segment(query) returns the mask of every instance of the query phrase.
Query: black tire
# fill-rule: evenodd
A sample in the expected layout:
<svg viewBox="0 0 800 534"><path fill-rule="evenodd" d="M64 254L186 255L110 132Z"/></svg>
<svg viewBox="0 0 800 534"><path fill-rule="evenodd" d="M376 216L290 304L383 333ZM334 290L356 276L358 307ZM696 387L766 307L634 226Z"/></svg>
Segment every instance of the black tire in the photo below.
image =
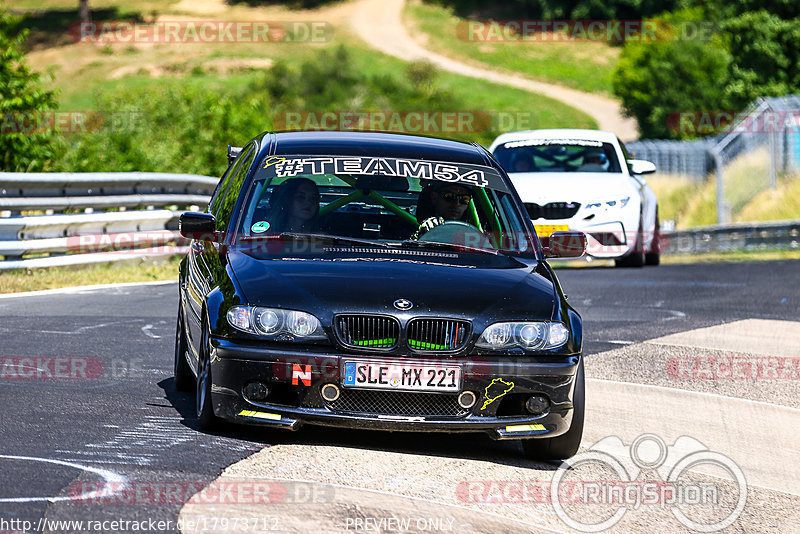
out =
<svg viewBox="0 0 800 534"><path fill-rule="evenodd" d="M656 266L660 264L660 249L661 245L660 240L660 223L657 211L654 229L654 235L650 247L645 256L645 264L648 266Z"/></svg>
<svg viewBox="0 0 800 534"><path fill-rule="evenodd" d="M636 242L631 253L626 256L615 260L615 267L634 267L639 268L645 266L645 257L646 253L643 244L643 231L641 225L641 217L640 222L636 237Z"/></svg>
<svg viewBox="0 0 800 534"><path fill-rule="evenodd" d="M177 391L186 392L192 392L194 384L194 376L186 359L187 346L185 332L183 325L182 311L179 304L176 331L174 362L174 384Z"/></svg>
<svg viewBox="0 0 800 534"><path fill-rule="evenodd" d="M211 383L212 385L210 358L210 339L209 330L206 322L204 321L201 334L201 340L196 381L196 413L200 430L215 430L219 425L219 420L214 414L211 393Z"/></svg>
<svg viewBox="0 0 800 534"><path fill-rule="evenodd" d="M583 433L585 405L585 385L583 365L583 359L581 358L576 376L576 381L573 399L573 416L571 426L566 433L553 438L533 439L522 440L523 451L526 458L532 460L563 460L574 456L579 449Z"/></svg>

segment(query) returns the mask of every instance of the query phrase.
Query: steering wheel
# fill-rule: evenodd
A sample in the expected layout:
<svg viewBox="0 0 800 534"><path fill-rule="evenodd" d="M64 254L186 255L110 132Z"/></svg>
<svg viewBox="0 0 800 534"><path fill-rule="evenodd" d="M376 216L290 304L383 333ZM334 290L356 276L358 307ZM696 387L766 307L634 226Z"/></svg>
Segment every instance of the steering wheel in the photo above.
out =
<svg viewBox="0 0 800 534"><path fill-rule="evenodd" d="M434 242L447 243L457 245L462 245L475 248L494 249L489 240L478 228L469 223L461 221L446 221L440 217L432 217L423 221L415 235L417 240L423 242Z"/></svg>

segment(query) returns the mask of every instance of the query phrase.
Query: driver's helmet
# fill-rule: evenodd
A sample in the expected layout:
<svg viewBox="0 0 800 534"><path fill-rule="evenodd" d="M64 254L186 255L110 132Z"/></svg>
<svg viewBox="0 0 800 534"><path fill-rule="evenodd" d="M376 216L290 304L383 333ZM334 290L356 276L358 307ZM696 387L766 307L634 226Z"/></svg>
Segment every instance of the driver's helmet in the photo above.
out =
<svg viewBox="0 0 800 534"><path fill-rule="evenodd" d="M583 163L582 167L588 167L590 166L594 168L593 170L597 170L608 171L610 163L608 158L604 152L590 152L584 156Z"/></svg>

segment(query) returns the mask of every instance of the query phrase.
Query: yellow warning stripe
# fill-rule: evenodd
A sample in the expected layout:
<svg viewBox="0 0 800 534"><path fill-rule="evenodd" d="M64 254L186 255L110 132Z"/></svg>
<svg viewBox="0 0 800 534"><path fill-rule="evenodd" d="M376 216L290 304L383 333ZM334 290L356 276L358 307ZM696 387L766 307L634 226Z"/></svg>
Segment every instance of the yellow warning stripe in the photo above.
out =
<svg viewBox="0 0 800 534"><path fill-rule="evenodd" d="M241 416L257 418L262 419L276 420L277 421L281 420L281 415L277 414L247 410L243 410L237 415Z"/></svg>

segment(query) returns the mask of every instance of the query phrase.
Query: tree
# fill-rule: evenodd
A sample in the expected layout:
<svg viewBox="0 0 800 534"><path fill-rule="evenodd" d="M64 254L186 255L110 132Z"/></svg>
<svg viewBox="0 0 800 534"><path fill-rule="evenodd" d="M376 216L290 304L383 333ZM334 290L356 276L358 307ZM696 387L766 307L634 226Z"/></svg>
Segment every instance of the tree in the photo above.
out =
<svg viewBox="0 0 800 534"><path fill-rule="evenodd" d="M730 102L723 97L729 78L730 55L716 37L709 40L672 40L666 26L658 30L657 35L660 39L656 42L629 42L625 44L612 80L614 93L621 98L625 110L638 121L643 138L679 138L696 136L697 132L675 128L675 117L684 112L712 112L730 109ZM693 13L684 10L666 20L687 21Z"/></svg>
<svg viewBox="0 0 800 534"><path fill-rule="evenodd" d="M15 172L40 170L54 157L55 147L49 122L43 113L55 108L55 93L42 88L39 74L34 72L25 64L22 46L27 36L27 30L21 29L19 18L0 10L0 170Z"/></svg>
<svg viewBox="0 0 800 534"><path fill-rule="evenodd" d="M81 22L91 22L91 17L90 12L88 4L88 0L79 0L79 17Z"/></svg>
<svg viewBox="0 0 800 534"><path fill-rule="evenodd" d="M727 44L732 56L730 75L731 82L725 92L726 98L740 108L749 104L758 97L779 96L797 92L800 87L800 18L785 20L774 14L762 10L755 12L748 12L724 22L721 27L722 33L727 39Z"/></svg>

